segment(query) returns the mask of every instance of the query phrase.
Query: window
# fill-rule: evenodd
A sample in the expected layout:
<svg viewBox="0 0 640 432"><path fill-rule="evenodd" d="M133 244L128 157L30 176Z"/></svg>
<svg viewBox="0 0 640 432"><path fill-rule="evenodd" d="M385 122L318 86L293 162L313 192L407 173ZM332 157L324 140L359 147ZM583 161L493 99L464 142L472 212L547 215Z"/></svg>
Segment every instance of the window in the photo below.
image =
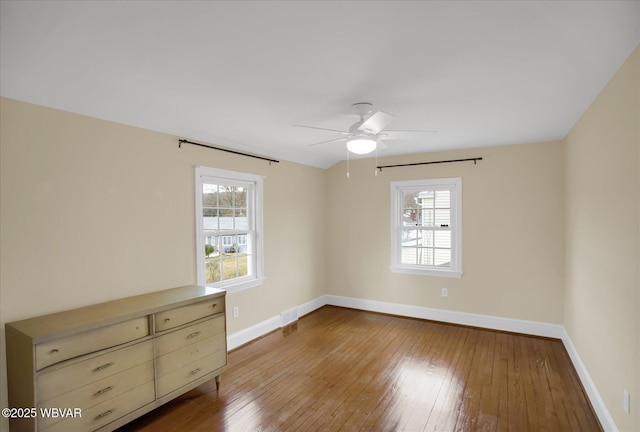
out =
<svg viewBox="0 0 640 432"><path fill-rule="evenodd" d="M461 206L462 182L460 178L440 179L391 182L391 229L392 259L391 268L393 272L458 278L462 276Z"/></svg>
<svg viewBox="0 0 640 432"><path fill-rule="evenodd" d="M197 166L195 170L196 194L196 244L197 284L229 289L242 289L259 285L263 280L262 255L262 177L254 175Z"/></svg>

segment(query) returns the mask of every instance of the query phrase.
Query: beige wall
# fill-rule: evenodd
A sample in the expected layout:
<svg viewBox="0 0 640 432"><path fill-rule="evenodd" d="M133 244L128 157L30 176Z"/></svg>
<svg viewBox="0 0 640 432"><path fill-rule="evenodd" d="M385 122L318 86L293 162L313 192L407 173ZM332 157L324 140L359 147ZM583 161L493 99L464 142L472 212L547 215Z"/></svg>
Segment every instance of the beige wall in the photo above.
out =
<svg viewBox="0 0 640 432"><path fill-rule="evenodd" d="M464 158L480 156L484 158L476 166L471 162L386 169L374 177L375 160L370 159L350 161L350 179L346 179L346 163L342 162L329 170L328 202L329 208L329 293L351 297L552 323L562 323L564 268L564 202L563 145L559 142L551 142L444 153L434 153L380 159L380 165ZM458 279L390 273L390 181L461 176L463 195L463 277ZM448 298L441 297L442 287L448 288Z"/></svg>
<svg viewBox="0 0 640 432"><path fill-rule="evenodd" d="M229 295L229 306L239 306L240 317L228 321L232 333L274 316L284 310L317 298L325 291L324 265L325 178L323 170L286 162L270 166L265 162L192 146L178 149L177 137L1 98L0 177L0 258L0 307L2 330L0 406L7 407L4 338L4 323L29 317L142 293L195 283L194 184L194 165L210 166L264 175L264 224L266 281L261 287Z"/></svg>
<svg viewBox="0 0 640 432"><path fill-rule="evenodd" d="M566 283L565 326L618 428L624 431L640 431L640 282L640 247L639 236L640 174L639 153L640 149L639 68L640 55L638 47L585 113L566 138L566 191L567 201L566 224ZM632 405L630 415L623 411L623 388L630 392Z"/></svg>

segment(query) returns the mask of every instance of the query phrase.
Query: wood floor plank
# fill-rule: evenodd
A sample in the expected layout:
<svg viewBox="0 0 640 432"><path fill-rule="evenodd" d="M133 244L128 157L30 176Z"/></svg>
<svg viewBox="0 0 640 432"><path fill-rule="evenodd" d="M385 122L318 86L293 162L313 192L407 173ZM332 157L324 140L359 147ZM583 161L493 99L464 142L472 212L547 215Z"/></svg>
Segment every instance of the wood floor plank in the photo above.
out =
<svg viewBox="0 0 640 432"><path fill-rule="evenodd" d="M229 367L223 375L219 393L213 380L123 427L120 431L161 432L343 431L602 431L561 341L373 313L337 307L326 306L301 318L294 328L269 334L229 353Z"/></svg>

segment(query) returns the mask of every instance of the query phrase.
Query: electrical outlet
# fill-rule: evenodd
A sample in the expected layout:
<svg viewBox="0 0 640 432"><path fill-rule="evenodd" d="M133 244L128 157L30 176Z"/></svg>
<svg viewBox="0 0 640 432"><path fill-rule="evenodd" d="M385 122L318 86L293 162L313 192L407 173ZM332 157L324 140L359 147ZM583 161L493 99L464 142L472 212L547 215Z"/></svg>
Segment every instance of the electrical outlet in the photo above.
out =
<svg viewBox="0 0 640 432"><path fill-rule="evenodd" d="M233 318L237 318L239 315L239 309L237 306L233 308Z"/></svg>
<svg viewBox="0 0 640 432"><path fill-rule="evenodd" d="M630 399L629 392L625 389L624 388L623 395L623 406L624 410L628 415L630 412Z"/></svg>
<svg viewBox="0 0 640 432"><path fill-rule="evenodd" d="M448 295L448 289L446 288L442 288L442 297L447 297Z"/></svg>

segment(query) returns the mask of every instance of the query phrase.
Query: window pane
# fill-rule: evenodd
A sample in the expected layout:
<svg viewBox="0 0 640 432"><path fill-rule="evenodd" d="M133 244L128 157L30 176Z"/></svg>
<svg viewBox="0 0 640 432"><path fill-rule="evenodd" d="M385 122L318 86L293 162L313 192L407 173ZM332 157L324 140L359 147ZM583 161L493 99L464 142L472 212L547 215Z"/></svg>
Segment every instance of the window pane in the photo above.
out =
<svg viewBox="0 0 640 432"><path fill-rule="evenodd" d="M437 248L443 248L450 249L451 247L451 232L449 231L434 231L435 237L433 246Z"/></svg>
<svg viewBox="0 0 640 432"><path fill-rule="evenodd" d="M448 209L438 209L434 211L435 217L435 226L444 226L442 225L450 226L450 210Z"/></svg>
<svg viewBox="0 0 640 432"><path fill-rule="evenodd" d="M203 224L203 230L219 230L219 218L215 217L217 213L217 209L215 211L204 209Z"/></svg>
<svg viewBox="0 0 640 432"><path fill-rule="evenodd" d="M404 209L404 214L403 212L402 220L403 226L415 226L419 224L420 216L417 209Z"/></svg>
<svg viewBox="0 0 640 432"><path fill-rule="evenodd" d="M221 260L222 266L222 280L228 280L249 275L251 274L250 267L249 268L250 255L244 252L235 252L231 253L224 253Z"/></svg>
<svg viewBox="0 0 640 432"><path fill-rule="evenodd" d="M434 231L430 230L422 230L421 235L421 240L419 245L423 247L433 247L434 245Z"/></svg>
<svg viewBox="0 0 640 432"><path fill-rule="evenodd" d="M450 192L449 190L446 190L442 191L435 191L435 208L450 208Z"/></svg>
<svg viewBox="0 0 640 432"><path fill-rule="evenodd" d="M220 269L220 259L206 259L205 262L205 279L207 284L218 282L222 279L220 279L221 274Z"/></svg>
<svg viewBox="0 0 640 432"><path fill-rule="evenodd" d="M424 190L417 193L417 200L419 208L434 208L434 191L430 190Z"/></svg>
<svg viewBox="0 0 640 432"><path fill-rule="evenodd" d="M217 207L217 185L213 184L206 184L206 183L202 185L203 187L203 207Z"/></svg>
<svg viewBox="0 0 640 432"><path fill-rule="evenodd" d="M229 209L224 209L219 209L218 228L216 229L223 230L233 230L233 210Z"/></svg>
<svg viewBox="0 0 640 432"><path fill-rule="evenodd" d="M220 237L216 236L209 236L205 238L205 257L210 258L218 256L219 254Z"/></svg>
<svg viewBox="0 0 640 432"><path fill-rule="evenodd" d="M416 226L433 226L434 224L435 215L434 210L430 209L423 209L418 211L418 216L416 220Z"/></svg>
<svg viewBox="0 0 640 432"><path fill-rule="evenodd" d="M402 205L405 210L417 209L418 207L418 202L417 195L418 197L418 192L408 192L404 191L406 192L402 192Z"/></svg>
<svg viewBox="0 0 640 432"><path fill-rule="evenodd" d="M451 249L435 249L434 261L434 265L442 267L451 267Z"/></svg>
<svg viewBox="0 0 640 432"><path fill-rule="evenodd" d="M220 207L219 210L219 214L222 218L223 217L229 218L233 216L233 210L232 208Z"/></svg>
<svg viewBox="0 0 640 432"><path fill-rule="evenodd" d="M203 226L204 230L218 230L218 225L217 194L217 185L211 184L203 184Z"/></svg>
<svg viewBox="0 0 640 432"><path fill-rule="evenodd" d="M220 242L220 255L221 280L224 281L253 274L250 266L251 260L252 234L242 234L240 235L235 235L219 236Z"/></svg>
<svg viewBox="0 0 640 432"><path fill-rule="evenodd" d="M227 280L236 278L236 261L235 254L224 253L221 260L223 273L222 276L222 280Z"/></svg>
<svg viewBox="0 0 640 432"><path fill-rule="evenodd" d="M247 188L245 187L236 187L235 190L234 203L234 207L237 208L246 208L247 206Z"/></svg>
<svg viewBox="0 0 640 432"><path fill-rule="evenodd" d="M220 184L218 188L219 192L218 196L219 206L229 208L233 207L233 203L234 187Z"/></svg>
<svg viewBox="0 0 640 432"><path fill-rule="evenodd" d="M417 253L418 249L416 248L402 247L401 250L401 263L404 264L416 264L418 263L417 258Z"/></svg>
<svg viewBox="0 0 640 432"><path fill-rule="evenodd" d="M413 248L411 247L401 247L401 264L422 265L434 265L434 249L430 248L418 247Z"/></svg>
<svg viewBox="0 0 640 432"><path fill-rule="evenodd" d="M403 230L402 235L402 246L405 247L414 246L414 247L418 245L418 236L419 231L417 230Z"/></svg>
<svg viewBox="0 0 640 432"><path fill-rule="evenodd" d="M420 261L418 263L422 265L427 265L431 266L434 265L434 250L430 248L423 248L418 252L420 252L420 256L419 257Z"/></svg>
<svg viewBox="0 0 640 432"><path fill-rule="evenodd" d="M245 276L249 274L248 267L248 255L245 253L239 253L238 256L238 277L241 277Z"/></svg>
<svg viewBox="0 0 640 432"><path fill-rule="evenodd" d="M208 217L217 217L218 215L218 209L215 207L204 207L203 210L203 215L205 218Z"/></svg>
<svg viewBox="0 0 640 432"><path fill-rule="evenodd" d="M236 230L248 230L249 228L249 224L246 209L235 209L234 214L235 219L234 222L234 226Z"/></svg>

